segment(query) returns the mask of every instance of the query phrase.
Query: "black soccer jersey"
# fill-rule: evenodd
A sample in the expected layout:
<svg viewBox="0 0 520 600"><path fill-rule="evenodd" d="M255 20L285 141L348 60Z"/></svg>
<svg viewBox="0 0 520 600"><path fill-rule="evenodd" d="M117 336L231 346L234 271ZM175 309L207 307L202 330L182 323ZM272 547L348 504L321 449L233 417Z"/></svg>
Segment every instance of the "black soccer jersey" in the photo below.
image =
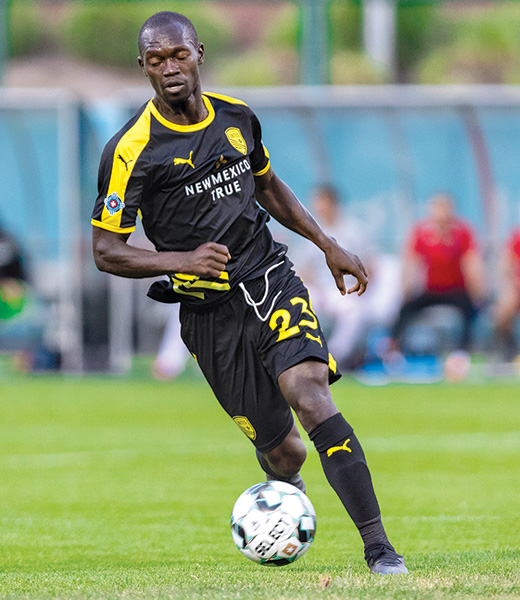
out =
<svg viewBox="0 0 520 600"><path fill-rule="evenodd" d="M204 93L202 97L209 114L202 122L187 126L173 124L160 114L151 99L109 142L103 152L99 169L98 196L92 216L92 224L119 233L129 233L134 230L137 214L141 216L145 233L158 251L190 251L209 241L226 244L232 257L218 279L204 280L189 274L171 273L171 298L191 305L215 303L224 299L225 294L241 282L260 275L268 264L285 253L286 247L274 242L265 224L269 217L256 203L254 195L254 175L263 175L269 168L269 155L262 143L259 120L243 101L215 94Z"/></svg>

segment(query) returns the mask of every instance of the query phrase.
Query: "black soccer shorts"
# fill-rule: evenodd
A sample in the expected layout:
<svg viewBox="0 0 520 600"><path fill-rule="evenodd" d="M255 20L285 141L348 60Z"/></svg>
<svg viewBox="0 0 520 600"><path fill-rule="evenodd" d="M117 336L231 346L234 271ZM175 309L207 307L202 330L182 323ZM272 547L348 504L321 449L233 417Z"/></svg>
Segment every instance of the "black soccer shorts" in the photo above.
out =
<svg viewBox="0 0 520 600"><path fill-rule="evenodd" d="M183 305L180 312L182 339L195 358L221 405L260 452L268 452L280 444L291 430L294 422L291 411L277 383L278 376L289 368L305 360L314 359L329 365L329 383L336 381L341 375L334 360L328 351L327 344L317 318L313 311L307 288L292 269L292 263L286 258L266 271L266 275L246 282L225 302L209 310L194 310Z"/></svg>

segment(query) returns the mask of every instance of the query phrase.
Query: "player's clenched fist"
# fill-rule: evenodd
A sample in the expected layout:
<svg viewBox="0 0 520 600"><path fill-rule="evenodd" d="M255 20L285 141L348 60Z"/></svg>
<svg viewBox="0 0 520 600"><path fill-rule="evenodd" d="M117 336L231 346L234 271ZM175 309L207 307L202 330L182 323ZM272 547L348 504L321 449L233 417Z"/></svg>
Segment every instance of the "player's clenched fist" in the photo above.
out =
<svg viewBox="0 0 520 600"><path fill-rule="evenodd" d="M191 264L187 272L200 277L219 277L224 269L226 265L231 258L228 248L224 245L213 242L208 242L201 245L195 250L191 252L190 261Z"/></svg>

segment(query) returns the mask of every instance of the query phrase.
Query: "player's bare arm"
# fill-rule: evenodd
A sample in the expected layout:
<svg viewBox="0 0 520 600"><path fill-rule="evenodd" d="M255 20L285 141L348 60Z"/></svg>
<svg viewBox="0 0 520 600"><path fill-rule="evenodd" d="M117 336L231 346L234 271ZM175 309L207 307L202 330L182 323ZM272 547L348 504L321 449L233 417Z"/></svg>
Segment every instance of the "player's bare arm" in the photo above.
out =
<svg viewBox="0 0 520 600"><path fill-rule="evenodd" d="M94 226L92 236L94 260L99 270L123 277L134 278L151 277L178 272L204 277L219 277L230 259L230 255L226 246L212 242L203 244L193 251L181 252L159 252L135 247L127 243L129 235L116 233Z"/></svg>
<svg viewBox="0 0 520 600"><path fill-rule="evenodd" d="M356 292L359 296L365 292L368 281L367 275L364 265L357 255L350 253L339 245L334 238L326 235L311 214L297 198L290 188L281 180L277 177L273 170L269 169L268 173L255 178L256 189L255 194L259 204L279 222L286 227L313 242L324 252L327 264L336 282L337 286L342 295L347 293L344 278L345 274L353 275L357 280L356 284L347 290L349 294Z"/></svg>

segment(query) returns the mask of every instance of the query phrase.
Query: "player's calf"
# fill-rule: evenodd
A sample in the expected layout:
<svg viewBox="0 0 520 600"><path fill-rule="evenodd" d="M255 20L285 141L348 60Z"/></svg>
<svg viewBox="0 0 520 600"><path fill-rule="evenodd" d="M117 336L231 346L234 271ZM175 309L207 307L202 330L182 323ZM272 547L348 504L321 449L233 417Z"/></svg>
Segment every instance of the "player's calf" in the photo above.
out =
<svg viewBox="0 0 520 600"><path fill-rule="evenodd" d="M267 480L278 480L290 483L305 493L305 486L303 481L299 472L306 458L307 452L295 424L290 432L286 437L281 444L269 452L263 454L256 450L257 459L267 476Z"/></svg>
<svg viewBox="0 0 520 600"><path fill-rule="evenodd" d="M397 554L389 542L381 520L380 510L373 487L371 477L362 448L352 428L339 412L316 427L309 435L319 453L323 469L328 481L337 494L359 531L364 543L368 565L372 571L384 574L406 572L401 556ZM384 558L386 562L382 564L379 556L374 558L371 548L387 548Z"/></svg>

